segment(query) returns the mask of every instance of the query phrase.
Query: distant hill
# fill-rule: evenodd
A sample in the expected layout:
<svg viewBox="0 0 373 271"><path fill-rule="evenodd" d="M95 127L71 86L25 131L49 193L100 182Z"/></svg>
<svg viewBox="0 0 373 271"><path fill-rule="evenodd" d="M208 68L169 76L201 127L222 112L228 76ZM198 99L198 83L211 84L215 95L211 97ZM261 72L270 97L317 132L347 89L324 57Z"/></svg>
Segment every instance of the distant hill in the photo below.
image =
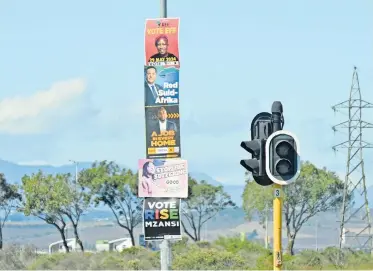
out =
<svg viewBox="0 0 373 271"><path fill-rule="evenodd" d="M17 184L21 183L21 180L24 175L29 175L33 173L37 173L40 169L45 173L49 174L64 173L68 173L75 174L75 164L67 165L59 166L59 167L47 165L21 165L14 163L2 160L0 160L0 172L4 173L7 179L11 183L15 183ZM91 162L79 162L79 166L78 166L80 170L84 168L90 168L92 164Z"/></svg>
<svg viewBox="0 0 373 271"><path fill-rule="evenodd" d="M43 165L21 165L3 160L0 159L0 172L4 173L7 179L11 183L15 183L20 184L22 177L26 174L37 173L39 169L48 174L64 173L68 173L75 174L75 165L71 164L59 166ZM189 175L199 181L204 180L208 183L214 185L222 185L227 193L231 195L233 201L239 206L241 206L242 202L241 196L243 192L244 188L244 183L241 185L234 185L224 184L217 181L207 174L202 172L193 171L191 168ZM79 170L92 167L92 162L79 162L78 166ZM370 199L370 207L373 208L373 186L368 187L368 199ZM361 205L364 199L363 198L358 191L355 194L356 205ZM133 169L131 170L135 171L138 169Z"/></svg>
<svg viewBox="0 0 373 271"><path fill-rule="evenodd" d="M204 180L208 183L215 186L221 185L224 187L224 191L228 193L231 197L233 202L234 202L239 206L241 206L242 202L242 200L241 196L243 192L245 186L244 184L240 185L235 185L223 184L215 180L210 176L204 173L198 172L190 172L190 176L195 179L199 181Z"/></svg>

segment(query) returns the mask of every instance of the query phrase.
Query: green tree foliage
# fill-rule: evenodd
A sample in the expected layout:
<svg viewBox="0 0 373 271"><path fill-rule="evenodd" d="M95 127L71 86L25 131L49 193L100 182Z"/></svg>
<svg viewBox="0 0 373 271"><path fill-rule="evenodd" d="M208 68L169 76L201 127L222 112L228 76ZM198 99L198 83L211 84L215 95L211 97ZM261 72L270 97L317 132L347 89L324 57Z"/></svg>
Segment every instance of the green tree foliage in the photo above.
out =
<svg viewBox="0 0 373 271"><path fill-rule="evenodd" d="M288 241L287 252L292 255L294 246L295 239L301 228L309 219L322 212L333 210L341 205L343 198L344 183L338 177L334 172L329 171L325 168L320 169L308 162L304 162L301 166L301 173L297 181L287 186L283 186L284 196L283 210L284 214L284 223L286 227ZM247 181L245 189L243 193L243 206L245 211L249 218L256 212L262 219L265 215L265 206L272 206L273 196L272 187L263 187L251 181ZM346 200L350 201L351 197Z"/></svg>
<svg viewBox="0 0 373 271"><path fill-rule="evenodd" d="M84 187L79 180L70 174L44 175L40 172L31 176L25 176L23 179L23 188L26 194L26 198L25 213L35 215L48 223L53 225L59 229L65 248L67 247L64 232L67 225L67 221L70 221L73 228L75 238L80 247L81 251L84 251L83 243L80 238L78 230L79 223L82 216L89 207L91 203L90 198L90 194L86 192ZM50 188L51 192L45 192ZM31 187L36 183L36 187ZM36 197L41 197L38 199L34 198Z"/></svg>
<svg viewBox="0 0 373 271"><path fill-rule="evenodd" d="M80 247L81 251L85 252L84 251L83 243L80 238L78 230L78 226L81 218L91 205L91 195L85 188L82 181L76 176L74 177L70 174L64 174L60 176L65 180L66 189L68 193L62 196L66 198L62 203L60 207L60 212L66 216L71 222L76 240Z"/></svg>
<svg viewBox="0 0 373 271"><path fill-rule="evenodd" d="M193 241L201 241L201 230L203 225L209 220L215 216L221 211L230 207L235 207L235 205L232 201L230 196L224 191L222 186L214 186L203 181L199 183L189 176L189 196L187 199L183 199L181 211L183 215L181 222L185 232ZM192 229L188 231L188 225Z"/></svg>
<svg viewBox="0 0 373 271"><path fill-rule="evenodd" d="M54 226L60 233L66 252L69 252L69 248L67 244L65 233L67 222L66 216L61 212L61 208L70 204L70 199L67 195L70 193L69 188L66 184L65 176L61 175L44 175L40 170L37 174L33 174L30 176L26 175L22 178L23 202L21 209L26 216L32 215L37 217L49 224Z"/></svg>
<svg viewBox="0 0 373 271"><path fill-rule="evenodd" d="M11 211L16 209L22 198L20 194L18 192L18 187L15 185L8 184L5 177L1 172L0 174L0 249L4 248L3 247L3 229L8 219L8 217Z"/></svg>
<svg viewBox="0 0 373 271"><path fill-rule="evenodd" d="M242 196L243 202L243 208L245 212L247 220L252 220L254 215L258 215L261 223L263 224L266 216L272 210L273 202L273 192L271 186L262 186L256 183L254 180L250 179L249 174L246 173L246 185L243 192Z"/></svg>
<svg viewBox="0 0 373 271"><path fill-rule="evenodd" d="M90 191L92 198L96 205L103 204L110 208L119 226L125 229L129 234L132 240L132 244L135 245L134 228L142 222L142 210L143 200L137 197L137 175L130 170L128 170L119 167L116 163L112 162L103 161L99 163L95 162L92 167L81 172L79 178L86 188Z"/></svg>

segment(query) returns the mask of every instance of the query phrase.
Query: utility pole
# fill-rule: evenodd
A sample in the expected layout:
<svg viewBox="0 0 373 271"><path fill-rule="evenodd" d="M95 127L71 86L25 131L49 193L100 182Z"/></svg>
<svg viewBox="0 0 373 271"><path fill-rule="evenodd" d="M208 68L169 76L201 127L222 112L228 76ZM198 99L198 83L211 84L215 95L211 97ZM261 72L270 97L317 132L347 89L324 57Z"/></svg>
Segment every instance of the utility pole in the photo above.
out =
<svg viewBox="0 0 373 271"><path fill-rule="evenodd" d="M161 270L169 270L171 269L172 259L172 254L170 246L170 241L164 238L161 242L160 246L161 266ZM160 0L160 17L163 18L167 18L167 0Z"/></svg>
<svg viewBox="0 0 373 271"><path fill-rule="evenodd" d="M167 0L160 0L160 12L161 18L167 18Z"/></svg>
<svg viewBox="0 0 373 271"><path fill-rule="evenodd" d="M78 162L74 160L69 160L69 162L73 162L71 163L75 164L75 181L77 184L78 180Z"/></svg>
<svg viewBox="0 0 373 271"><path fill-rule="evenodd" d="M266 142L265 156L266 160L265 163L267 176L274 182L273 217L274 222L273 235L273 270L282 270L283 265L282 252L282 222L283 192L283 187L296 181L300 174L300 169L299 142L296 136L289 131L283 130L284 119L283 116L283 108L281 102L277 101L272 104L272 111L273 133L268 138ZM292 242L295 240L290 240L288 241Z"/></svg>
<svg viewBox="0 0 373 271"><path fill-rule="evenodd" d="M68 160L71 162L75 164L75 183L74 185L75 191L76 193L76 188L78 181L78 162L74 160Z"/></svg>
<svg viewBox="0 0 373 271"><path fill-rule="evenodd" d="M265 248L268 249L268 206L266 203L266 207L265 211L266 213L265 222L265 226L266 230L265 237Z"/></svg>
<svg viewBox="0 0 373 271"><path fill-rule="evenodd" d="M283 200L282 195L283 197L282 185L275 183L274 184L273 214L274 225L273 230L273 247L274 255L273 253L274 261L274 270L282 270L282 212ZM282 129L281 124L281 120L283 111L281 103L273 103L272 107L273 125L273 132L276 132Z"/></svg>
<svg viewBox="0 0 373 271"><path fill-rule="evenodd" d="M316 251L318 251L318 220L316 220Z"/></svg>
<svg viewBox="0 0 373 271"><path fill-rule="evenodd" d="M262 186L266 186L273 185L274 198L273 203L273 270L282 270L283 261L282 258L282 216L283 194L282 186L291 184L296 181L300 174L300 165L299 142L296 136L289 131L283 130L284 122L282 102L276 101L272 105L272 114L267 112L262 112L256 115L252 121L251 126L251 141L242 141L240 146L252 155L252 159L241 160L240 164L251 173L256 183ZM266 214L266 227L268 229L268 214ZM268 240L268 234L266 229L266 244ZM268 209L266 205L266 213Z"/></svg>

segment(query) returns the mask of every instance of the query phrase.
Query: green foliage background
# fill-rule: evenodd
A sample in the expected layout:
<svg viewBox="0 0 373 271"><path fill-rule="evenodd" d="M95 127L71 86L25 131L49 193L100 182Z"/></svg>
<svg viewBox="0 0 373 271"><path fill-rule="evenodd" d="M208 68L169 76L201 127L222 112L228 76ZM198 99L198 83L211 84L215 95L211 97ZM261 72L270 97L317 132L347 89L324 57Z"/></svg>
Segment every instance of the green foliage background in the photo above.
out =
<svg viewBox="0 0 373 271"><path fill-rule="evenodd" d="M160 269L160 257L159 252L151 251L141 247L132 247L121 252L81 253L59 253L51 255L37 255L33 247L22 248L12 245L0 251L0 270L18 269L37 270L153 270ZM203 241L197 242L190 242L186 237L182 240L172 244L173 259L172 270L273 270L273 253L256 243L241 240L239 236L230 238L222 237L211 243ZM373 266L373 258L368 254L361 252L346 251L339 257L339 250L335 248L328 248L320 252L306 250L295 256L284 255L283 270L371 270Z"/></svg>

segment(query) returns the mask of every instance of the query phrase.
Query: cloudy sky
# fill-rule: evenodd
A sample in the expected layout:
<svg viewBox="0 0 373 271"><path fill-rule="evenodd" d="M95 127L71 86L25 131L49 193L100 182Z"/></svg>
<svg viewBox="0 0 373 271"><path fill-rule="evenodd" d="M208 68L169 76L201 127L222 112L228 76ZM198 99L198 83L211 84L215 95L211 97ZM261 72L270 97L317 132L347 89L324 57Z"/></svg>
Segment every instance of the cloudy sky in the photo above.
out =
<svg viewBox="0 0 373 271"><path fill-rule="evenodd" d="M257 113L270 110L273 101L280 100L283 104L286 123L284 128L295 133L300 138L302 158L341 173L345 170L346 152L334 154L332 146L347 139L345 134L334 135L331 126L345 120L346 116L332 111L331 106L348 98L354 64L358 67L362 95L365 100L373 102L373 18L371 14L373 4L372 0L360 1L262 1L240 0L222 1L208 0L198 1L169 0L168 17L180 17L180 94L182 157L189 160L192 170L204 172L225 183L242 183L244 171L238 162L247 155L239 146L241 141L248 139L250 122ZM114 160L134 168L138 159L145 156L145 130L143 100L144 28L145 19L159 17L159 0L113 0L109 1L87 0L44 1L40 0L24 1L2 0L0 6L0 158L19 163L36 163L65 164L70 159L85 161L104 159ZM373 185L373 149L365 151L367 175ZM373 109L364 114L365 120L373 122ZM373 137L367 133L364 138L373 142Z"/></svg>

